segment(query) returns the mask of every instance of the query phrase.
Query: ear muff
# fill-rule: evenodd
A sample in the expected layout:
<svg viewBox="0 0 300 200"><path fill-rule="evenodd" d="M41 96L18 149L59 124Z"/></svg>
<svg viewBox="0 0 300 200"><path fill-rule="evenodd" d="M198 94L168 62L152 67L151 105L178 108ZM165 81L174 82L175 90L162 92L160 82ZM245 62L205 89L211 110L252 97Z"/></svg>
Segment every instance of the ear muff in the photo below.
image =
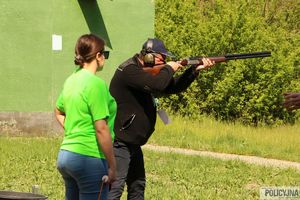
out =
<svg viewBox="0 0 300 200"><path fill-rule="evenodd" d="M153 67L155 64L155 57L153 53L154 53L153 49L152 51L153 41L149 39L147 42L146 47L146 49L143 49L142 52L144 64L147 67Z"/></svg>

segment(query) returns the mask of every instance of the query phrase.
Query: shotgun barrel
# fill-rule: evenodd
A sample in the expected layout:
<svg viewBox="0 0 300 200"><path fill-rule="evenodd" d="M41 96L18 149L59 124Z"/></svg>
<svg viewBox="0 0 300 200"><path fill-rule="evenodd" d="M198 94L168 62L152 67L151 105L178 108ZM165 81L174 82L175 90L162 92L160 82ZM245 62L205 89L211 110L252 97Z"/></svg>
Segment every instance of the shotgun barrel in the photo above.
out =
<svg viewBox="0 0 300 200"><path fill-rule="evenodd" d="M271 52L269 51L265 51L261 52L244 53L238 54L227 54L223 56L210 57L206 57L213 61L217 63L221 62L225 62L229 60L245 59L254 58L265 57L269 57L271 56ZM195 57L191 57L184 59L179 63L182 65L198 65L203 64L202 61L203 56L197 56Z"/></svg>
<svg viewBox="0 0 300 200"><path fill-rule="evenodd" d="M267 51L263 51L265 52L255 52L251 53L235 54L228 54L224 56L226 59L227 60L245 59L252 58L266 57L270 57L271 56L271 52Z"/></svg>

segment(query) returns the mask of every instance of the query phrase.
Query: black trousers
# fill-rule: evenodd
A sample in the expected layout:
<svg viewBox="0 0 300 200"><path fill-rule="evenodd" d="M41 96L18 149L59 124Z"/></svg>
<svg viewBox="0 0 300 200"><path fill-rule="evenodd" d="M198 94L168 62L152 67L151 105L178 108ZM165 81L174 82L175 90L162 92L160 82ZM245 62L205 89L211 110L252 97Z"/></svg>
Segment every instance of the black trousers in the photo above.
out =
<svg viewBox="0 0 300 200"><path fill-rule="evenodd" d="M141 146L133 145L126 144L115 140L114 145L114 152L116 159L117 175L116 173L117 178L115 182L111 185L111 189L108 196L108 200L118 200L121 198L124 188L126 182L127 185L127 194L128 192L127 199L130 200L143 200L144 198L145 185L146 181L144 164L143 153L141 149Z"/></svg>

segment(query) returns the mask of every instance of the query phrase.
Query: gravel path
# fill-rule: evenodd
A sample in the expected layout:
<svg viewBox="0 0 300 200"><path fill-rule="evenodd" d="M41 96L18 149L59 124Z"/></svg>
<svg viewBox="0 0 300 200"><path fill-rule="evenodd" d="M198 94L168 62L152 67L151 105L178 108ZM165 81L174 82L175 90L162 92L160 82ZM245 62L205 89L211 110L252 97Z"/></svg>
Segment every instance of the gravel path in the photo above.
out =
<svg viewBox="0 0 300 200"><path fill-rule="evenodd" d="M160 146L147 144L143 146L143 149L145 149L162 152L170 152L182 154L191 155L210 157L226 160L234 160L234 159L242 161L246 163L254 164L259 165L276 167L283 168L294 168L300 172L300 164L299 162L295 162L280 160L264 158L253 156L238 155L234 154L220 153L205 151L199 151L187 149L177 148L164 146Z"/></svg>

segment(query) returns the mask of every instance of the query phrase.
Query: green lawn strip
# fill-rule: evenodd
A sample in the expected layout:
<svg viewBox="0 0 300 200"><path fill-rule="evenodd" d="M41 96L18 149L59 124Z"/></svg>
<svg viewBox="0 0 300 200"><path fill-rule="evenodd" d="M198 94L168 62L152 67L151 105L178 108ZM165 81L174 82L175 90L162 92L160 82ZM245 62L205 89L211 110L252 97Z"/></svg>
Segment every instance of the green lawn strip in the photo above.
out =
<svg viewBox="0 0 300 200"><path fill-rule="evenodd" d="M164 125L159 119L156 126L156 130L150 139L148 143L153 144L198 150L203 150L227 153L258 156L262 157L300 162L300 125L283 125L275 128L261 127L247 127L237 123L236 124L222 123L209 118L205 118L197 120L190 120L186 118L171 116L172 120L172 124Z"/></svg>
<svg viewBox="0 0 300 200"><path fill-rule="evenodd" d="M223 161L216 159L202 157L181 155L173 153L161 153L145 150L145 161L147 178L146 199L258 199L260 186L287 186L300 185L300 173L292 169L284 170L275 168L263 167L253 165L249 165L236 161ZM56 169L56 158L61 140L61 138L43 138L15 137L11 138L7 137L0 137L0 190L10 190L26 192L30 192L32 185L36 184L40 186L41 192L52 200L60 200L64 198L64 188L62 179ZM125 199L125 193L123 199Z"/></svg>
<svg viewBox="0 0 300 200"><path fill-rule="evenodd" d="M148 199L223 199L259 199L259 189L263 186L300 186L300 173L292 169L284 170L276 168L264 167L246 164L238 161L223 161L216 159L193 156L186 156L173 153L158 153L146 150L145 153L145 159L148 183L146 193Z"/></svg>
<svg viewBox="0 0 300 200"><path fill-rule="evenodd" d="M6 137L0 137L0 190L10 190L24 192L31 192L32 185L40 185L40 192L50 197L47 199L56 199L58 200L63 199L64 194L63 187L63 182L56 168L56 159L61 139L59 138L44 138L40 137L36 138L30 137L16 137L12 138Z"/></svg>

